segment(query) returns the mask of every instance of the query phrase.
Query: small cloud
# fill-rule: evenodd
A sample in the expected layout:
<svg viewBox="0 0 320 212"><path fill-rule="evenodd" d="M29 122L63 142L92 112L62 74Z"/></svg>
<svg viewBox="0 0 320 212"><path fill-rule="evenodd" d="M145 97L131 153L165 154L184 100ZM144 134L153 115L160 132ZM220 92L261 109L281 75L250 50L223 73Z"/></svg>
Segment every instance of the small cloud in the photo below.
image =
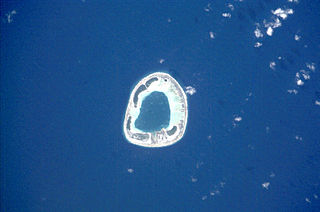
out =
<svg viewBox="0 0 320 212"><path fill-rule="evenodd" d="M312 71L314 72L316 67L315 68L315 63L311 62L313 63L306 63L307 68Z"/></svg>
<svg viewBox="0 0 320 212"><path fill-rule="evenodd" d="M269 64L269 67L273 70L275 70L276 63L273 61L272 60Z"/></svg>
<svg viewBox="0 0 320 212"><path fill-rule="evenodd" d="M297 72L296 75L296 83L299 87L300 86L304 85L304 83L301 79L301 76L299 72Z"/></svg>
<svg viewBox="0 0 320 212"><path fill-rule="evenodd" d="M222 13L222 16L226 18L231 18L231 14L229 13Z"/></svg>
<svg viewBox="0 0 320 212"><path fill-rule="evenodd" d="M265 130L266 130L266 133L269 133L270 129L270 127L268 125Z"/></svg>
<svg viewBox="0 0 320 212"><path fill-rule="evenodd" d="M311 203L311 200L310 199L306 197L305 200L306 202Z"/></svg>
<svg viewBox="0 0 320 212"><path fill-rule="evenodd" d="M295 89L289 89L288 91L287 89L288 93L293 94L297 94L299 92Z"/></svg>
<svg viewBox="0 0 320 212"><path fill-rule="evenodd" d="M268 36L272 36L273 32L273 28L272 27L268 27L266 32Z"/></svg>
<svg viewBox="0 0 320 212"><path fill-rule="evenodd" d="M210 12L212 10L211 5L209 2L206 7L204 9L205 12Z"/></svg>
<svg viewBox="0 0 320 212"><path fill-rule="evenodd" d="M234 10L234 6L230 3L228 3L227 6L232 12Z"/></svg>
<svg viewBox="0 0 320 212"><path fill-rule="evenodd" d="M301 36L300 36L296 34L295 33L294 38L297 42L298 41L301 39Z"/></svg>
<svg viewBox="0 0 320 212"><path fill-rule="evenodd" d="M256 42L254 46L256 48L258 48L262 46L262 43L260 42Z"/></svg>
<svg viewBox="0 0 320 212"><path fill-rule="evenodd" d="M300 70L300 71L296 73L296 83L299 87L300 86L304 85L304 81L302 80L308 80L310 79L310 75L308 71L304 70Z"/></svg>
<svg viewBox="0 0 320 212"><path fill-rule="evenodd" d="M280 18L274 17L273 20L274 21L268 22L265 20L263 21L265 29L266 28L267 28L266 33L268 36L272 36L274 29L280 27L282 25L279 19Z"/></svg>
<svg viewBox="0 0 320 212"><path fill-rule="evenodd" d="M196 93L196 89L191 86L187 86L186 88L185 86L186 92L187 94L192 95Z"/></svg>
<svg viewBox="0 0 320 212"><path fill-rule="evenodd" d="M164 59L160 59L159 62L161 64L162 64L166 61Z"/></svg>
<svg viewBox="0 0 320 212"><path fill-rule="evenodd" d="M267 190L268 190L270 183L271 182L266 182L262 184L262 187L266 189Z"/></svg>
<svg viewBox="0 0 320 212"><path fill-rule="evenodd" d="M239 122L242 120L242 117L238 116L234 118L234 121Z"/></svg>
<svg viewBox="0 0 320 212"><path fill-rule="evenodd" d="M214 34L211 30L209 33L210 38L213 39L215 38L215 32Z"/></svg>
<svg viewBox="0 0 320 212"><path fill-rule="evenodd" d="M129 173L133 173L134 171L134 170L130 168L127 170Z"/></svg>
<svg viewBox="0 0 320 212"><path fill-rule="evenodd" d="M255 36L256 38L260 38L263 37L263 33L261 31L258 27L258 25L254 31Z"/></svg>
<svg viewBox="0 0 320 212"><path fill-rule="evenodd" d="M310 75L309 72L308 72L304 70L300 70L301 75L302 75L305 80L309 80L310 79Z"/></svg>
<svg viewBox="0 0 320 212"><path fill-rule="evenodd" d="M10 23L12 23L13 19L13 16L17 14L18 13L14 10L10 12L9 12L6 14L7 18L7 22Z"/></svg>
<svg viewBox="0 0 320 212"><path fill-rule="evenodd" d="M298 86L300 86L304 85L304 82L300 79L298 79L296 83L297 83Z"/></svg>
<svg viewBox="0 0 320 212"><path fill-rule="evenodd" d="M197 183L198 179L192 176L191 177L191 182L195 183L196 181Z"/></svg>
<svg viewBox="0 0 320 212"><path fill-rule="evenodd" d="M284 10L280 8L279 8L274 11L272 10L271 12L275 15L282 18L284 21L288 16L289 14L293 14L293 10L291 9L286 9Z"/></svg>

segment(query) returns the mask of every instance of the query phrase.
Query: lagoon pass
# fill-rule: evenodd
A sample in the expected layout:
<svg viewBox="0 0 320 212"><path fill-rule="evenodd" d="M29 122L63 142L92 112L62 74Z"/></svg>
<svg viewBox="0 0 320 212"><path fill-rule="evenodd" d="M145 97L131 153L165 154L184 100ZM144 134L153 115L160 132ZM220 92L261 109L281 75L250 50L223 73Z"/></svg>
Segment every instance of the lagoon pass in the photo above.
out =
<svg viewBox="0 0 320 212"><path fill-rule="evenodd" d="M129 142L133 144L145 147L162 147L172 145L181 139L185 133L188 115L188 107L186 94L182 88L176 80L168 74L163 72L155 72L145 77L136 85L131 93L125 115L123 126L124 135ZM169 124L165 127L152 131L145 131L136 127L135 123L139 116L142 110L143 102L145 98L159 92L163 93L167 98L170 110L170 117ZM151 103L148 107L152 107ZM149 108L151 111L153 108Z"/></svg>

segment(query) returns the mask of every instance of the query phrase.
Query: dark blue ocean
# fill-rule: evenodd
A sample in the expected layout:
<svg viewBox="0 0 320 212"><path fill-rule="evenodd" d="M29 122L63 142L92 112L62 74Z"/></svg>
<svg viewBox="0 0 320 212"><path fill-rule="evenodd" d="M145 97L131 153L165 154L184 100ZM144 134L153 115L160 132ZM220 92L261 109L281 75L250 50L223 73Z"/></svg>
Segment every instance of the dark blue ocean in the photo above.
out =
<svg viewBox="0 0 320 212"><path fill-rule="evenodd" d="M75 212L82 211L139 212L220 211L320 211L320 0L221 0L127 1L77 0L63 1L1 0L1 93L1 212L41 211ZM157 71L166 72L173 76L187 92L189 112L187 128L184 137L172 146L160 148L145 148L131 144L124 138L123 127L124 117L130 94L137 82L147 75Z"/></svg>

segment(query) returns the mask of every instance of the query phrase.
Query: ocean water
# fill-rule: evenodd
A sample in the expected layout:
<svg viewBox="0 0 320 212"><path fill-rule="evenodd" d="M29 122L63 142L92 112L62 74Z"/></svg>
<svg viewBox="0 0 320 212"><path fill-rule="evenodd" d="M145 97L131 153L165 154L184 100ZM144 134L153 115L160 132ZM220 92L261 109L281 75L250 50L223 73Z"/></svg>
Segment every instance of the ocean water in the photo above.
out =
<svg viewBox="0 0 320 212"><path fill-rule="evenodd" d="M53 1L21 1L1 1L1 169L1 211L217 211L319 211L320 205L320 5L319 0L303 0L159 1L95 1L91 0ZM123 134L122 125L131 90L140 79L156 70L170 73L183 87L188 95L189 116L186 133L178 143L164 148L143 148L127 142Z"/></svg>

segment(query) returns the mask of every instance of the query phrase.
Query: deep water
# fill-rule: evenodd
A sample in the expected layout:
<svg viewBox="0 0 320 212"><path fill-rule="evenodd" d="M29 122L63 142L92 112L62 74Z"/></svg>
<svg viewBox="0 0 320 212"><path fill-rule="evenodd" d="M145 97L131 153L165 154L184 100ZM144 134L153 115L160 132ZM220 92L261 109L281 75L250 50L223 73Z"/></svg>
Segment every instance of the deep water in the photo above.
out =
<svg viewBox="0 0 320 212"><path fill-rule="evenodd" d="M1 4L1 65L0 100L1 130L0 134L1 150L0 171L1 211L57 211L61 212L80 211L163 211L167 212L188 211L319 211L320 205L320 52L320 0L275 0L211 1L206 0L170 1L143 0L139 1L99 1L89 0L57 1L37 0L21 1L3 0ZM155 71L164 71L172 74L188 93L189 118L184 137L174 145L162 148L144 148L128 143L123 135L123 120L131 90L141 78Z"/></svg>

